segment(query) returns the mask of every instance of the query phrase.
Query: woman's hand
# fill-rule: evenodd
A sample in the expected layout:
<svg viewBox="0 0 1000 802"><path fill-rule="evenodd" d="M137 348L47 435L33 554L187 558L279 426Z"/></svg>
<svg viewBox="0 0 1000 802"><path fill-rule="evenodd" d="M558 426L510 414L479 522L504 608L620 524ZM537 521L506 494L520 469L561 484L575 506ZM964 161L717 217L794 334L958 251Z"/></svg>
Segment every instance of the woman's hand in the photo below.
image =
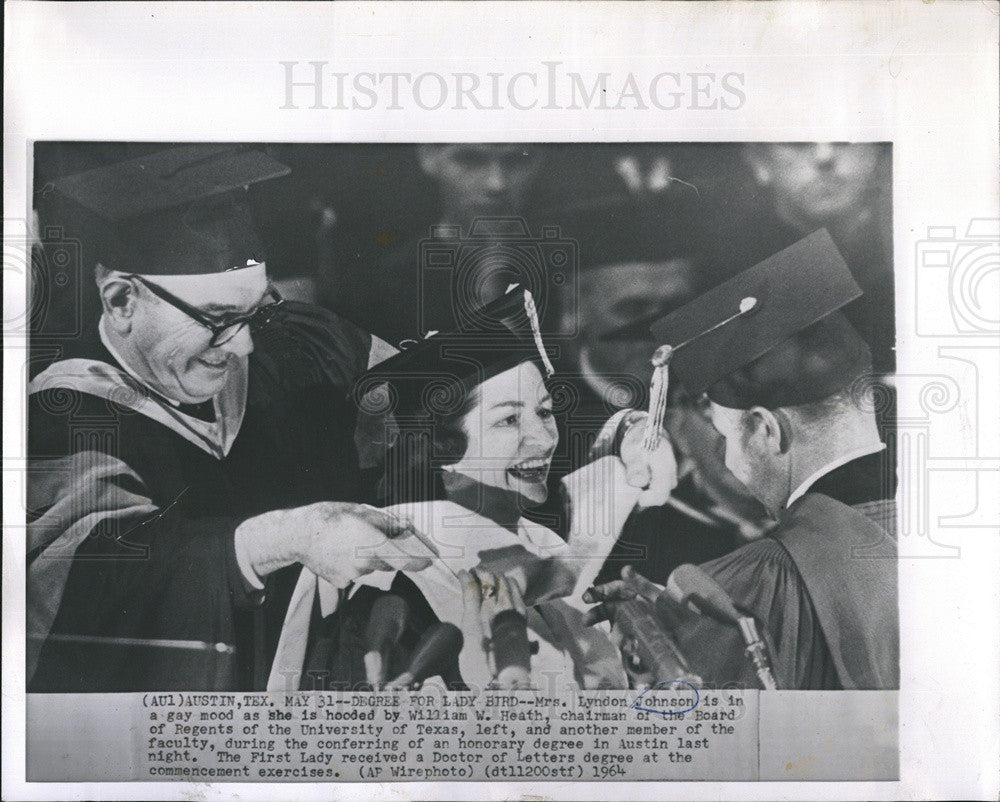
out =
<svg viewBox="0 0 1000 802"><path fill-rule="evenodd" d="M468 685L481 681L484 686L492 675L488 658L488 645L481 617L482 593L478 580L468 571L464 570L457 573L460 582L463 607L461 626L464 638L464 644L459 656L459 673Z"/></svg>
<svg viewBox="0 0 1000 802"><path fill-rule="evenodd" d="M465 665L479 676L492 676L488 654L493 620L502 613L512 611L525 618L526 610L520 588L516 582L504 575L497 576L481 568L476 568L471 572L463 571L458 574L462 587L463 609L462 629L468 639L459 659L463 677L467 676ZM490 687L508 690L527 689L531 687L530 673L521 666L509 665L502 668L493 679Z"/></svg>

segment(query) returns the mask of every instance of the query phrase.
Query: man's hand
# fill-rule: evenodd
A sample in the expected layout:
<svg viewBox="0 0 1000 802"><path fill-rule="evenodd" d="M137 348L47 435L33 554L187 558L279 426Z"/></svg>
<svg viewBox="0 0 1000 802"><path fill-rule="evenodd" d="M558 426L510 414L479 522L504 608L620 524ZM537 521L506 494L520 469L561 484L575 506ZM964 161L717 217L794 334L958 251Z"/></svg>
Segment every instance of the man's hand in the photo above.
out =
<svg viewBox="0 0 1000 802"><path fill-rule="evenodd" d="M411 523L369 505L341 502L321 502L299 508L269 512L244 521L235 531L237 552L260 578L291 563L300 563L317 575L337 587L343 587L358 577L376 570L421 570L431 563L427 547L411 536L414 531Z"/></svg>
<svg viewBox="0 0 1000 802"><path fill-rule="evenodd" d="M641 650L635 638L626 634L617 619L618 605L637 598L652 602L663 588L637 573L632 566L624 566L621 573L622 578L602 585L589 588L583 595L584 602L597 605L588 610L584 617L584 625L591 626L605 620L611 622L610 635L612 641L622 654L623 665L632 688L648 688L655 680L653 674L641 657Z"/></svg>
<svg viewBox="0 0 1000 802"><path fill-rule="evenodd" d="M639 598L653 604L664 588L638 573L630 564L621 570L621 579L587 589L583 595L583 602L598 605L588 610L583 622L589 626L604 620L612 620L613 603Z"/></svg>
<svg viewBox="0 0 1000 802"><path fill-rule="evenodd" d="M637 501L639 507L653 507L665 504L678 482L678 469L672 445L666 431L661 429L656 448L648 452L642 445L646 427L647 413L633 411L626 416L620 425L627 428L621 440L620 457L626 468L628 485L644 489Z"/></svg>

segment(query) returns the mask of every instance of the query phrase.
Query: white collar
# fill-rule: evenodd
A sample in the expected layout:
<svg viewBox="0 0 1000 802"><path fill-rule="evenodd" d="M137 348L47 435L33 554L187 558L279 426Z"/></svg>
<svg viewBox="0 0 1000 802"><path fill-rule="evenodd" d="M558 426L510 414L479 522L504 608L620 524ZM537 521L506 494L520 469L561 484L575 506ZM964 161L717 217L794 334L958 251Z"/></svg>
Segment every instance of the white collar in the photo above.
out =
<svg viewBox="0 0 1000 802"><path fill-rule="evenodd" d="M151 386L148 382L143 380L128 364L119 351L112 344L106 328L106 317L102 315L98 324L99 335L103 345L114 358L118 364L124 371L141 385L151 391L157 396L167 401L176 407L180 407L181 403L173 399L166 395L160 390Z"/></svg>
<svg viewBox="0 0 1000 802"><path fill-rule="evenodd" d="M855 459L882 451L887 447L882 443L875 443L855 449L826 464L812 474L803 482L798 487L789 497L786 503L786 508L790 507L794 502L807 493L813 484L825 475Z"/></svg>

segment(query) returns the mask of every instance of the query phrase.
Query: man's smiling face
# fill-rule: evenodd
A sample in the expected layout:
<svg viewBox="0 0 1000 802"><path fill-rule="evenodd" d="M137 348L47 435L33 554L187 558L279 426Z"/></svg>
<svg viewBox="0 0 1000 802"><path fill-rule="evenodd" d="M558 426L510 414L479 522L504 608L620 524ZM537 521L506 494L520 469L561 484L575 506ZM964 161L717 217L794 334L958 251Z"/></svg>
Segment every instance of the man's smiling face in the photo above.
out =
<svg viewBox="0 0 1000 802"><path fill-rule="evenodd" d="M166 397L184 403L199 403L212 398L222 391L237 360L248 355L254 349L249 330L245 327L229 341L221 345L212 345L213 332L177 308L157 297L139 282L134 282L135 304L127 339L131 340L129 351L137 363L130 366ZM252 311L261 301L267 290L267 281L263 264L224 274L185 276L158 276L150 280L177 298L195 308L209 318L221 323L232 317Z"/></svg>

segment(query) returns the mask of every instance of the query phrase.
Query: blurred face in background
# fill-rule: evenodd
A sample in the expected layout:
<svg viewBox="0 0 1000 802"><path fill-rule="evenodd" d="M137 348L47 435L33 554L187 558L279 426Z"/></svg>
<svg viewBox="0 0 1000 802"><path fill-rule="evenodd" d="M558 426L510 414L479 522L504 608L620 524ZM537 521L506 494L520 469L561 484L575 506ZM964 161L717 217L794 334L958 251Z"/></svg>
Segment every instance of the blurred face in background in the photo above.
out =
<svg viewBox="0 0 1000 802"><path fill-rule="evenodd" d="M832 221L845 214L856 213L869 199L874 186L881 147L873 143L769 143L764 145L748 146L747 157L758 183L772 190L777 213L789 223L810 227Z"/></svg>
<svg viewBox="0 0 1000 802"><path fill-rule="evenodd" d="M648 333L640 340L617 339L605 340L604 335L677 307L693 296L692 263L685 259L674 259L665 262L625 264L585 269L580 275L579 324L581 345L586 348L586 355L592 369L598 373L635 376L643 383L648 382L652 374L650 359L658 345Z"/></svg>
<svg viewBox="0 0 1000 802"><path fill-rule="evenodd" d="M422 145L417 149L422 171L438 184L442 209L442 223L468 224L475 216L507 216L519 214L523 209L524 203L541 163L541 154L535 147L522 145L468 143L445 145Z"/></svg>

